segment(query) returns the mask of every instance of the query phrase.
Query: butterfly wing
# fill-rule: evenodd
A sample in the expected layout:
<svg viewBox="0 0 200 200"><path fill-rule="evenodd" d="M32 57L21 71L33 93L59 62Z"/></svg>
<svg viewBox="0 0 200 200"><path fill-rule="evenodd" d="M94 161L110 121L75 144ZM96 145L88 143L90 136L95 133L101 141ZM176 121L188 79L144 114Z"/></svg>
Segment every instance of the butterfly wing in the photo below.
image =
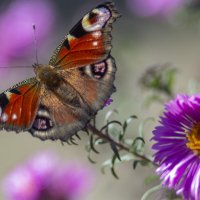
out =
<svg viewBox="0 0 200 200"><path fill-rule="evenodd" d="M93 116L97 111L103 107L105 102L111 95L116 90L113 83L115 78L116 67L114 58L113 57L109 55L107 58L99 62L89 65L75 69L73 69L66 71L62 70L61 74L68 82L77 92L84 100L85 102L89 107Z"/></svg>
<svg viewBox="0 0 200 200"><path fill-rule="evenodd" d="M59 87L54 87L54 89L49 89L48 87L44 87L41 92L41 98L40 105L33 124L30 130L33 136L38 137L43 140L48 139L59 139L63 141L67 140L78 131L84 128L91 118L96 114L98 110L102 108L105 102L115 90L115 88L113 84L116 68L114 59L110 56L111 44L111 32L112 24L119 15L116 10L113 3L108 3L98 6L86 15L74 26L60 46L56 50L49 63L50 65L55 67L56 74L56 79L59 80Z"/></svg>
<svg viewBox="0 0 200 200"><path fill-rule="evenodd" d="M60 72L61 76L77 91L89 106L91 110L91 113L95 113L103 106L105 102L115 90L113 83L116 70L115 62L114 58L110 55L111 47L111 37L112 24L120 15L116 9L113 2L107 2L109 3L102 4L93 9L82 18L71 30L62 44L57 48L56 53L50 60L50 64L54 65Z"/></svg>
<svg viewBox="0 0 200 200"><path fill-rule="evenodd" d="M61 44L57 48L49 63L50 65L60 67L65 69L83 66L93 64L104 59L109 55L111 48L111 34L110 34L112 27L112 23L120 16L115 7L114 8L114 3L107 3L100 5L93 9L88 13L74 26Z"/></svg>
<svg viewBox="0 0 200 200"><path fill-rule="evenodd" d="M86 109L83 109L84 105L83 101L79 100L80 106L73 106L73 103L66 103L58 94L57 96L57 91L52 91L44 88L44 89L39 108L36 115L34 122L30 130L29 130L33 136L40 138L42 140L50 139L53 140L59 139L62 141L66 141L79 130L83 129L86 124L90 118L90 116ZM74 93L79 97L76 98L80 98L78 94Z"/></svg>
<svg viewBox="0 0 200 200"><path fill-rule="evenodd" d="M39 101L40 87L38 82L35 78L31 78L20 83L0 94L0 129L4 129L10 131L14 131L18 132L28 130L31 126L34 120L35 115L38 107Z"/></svg>

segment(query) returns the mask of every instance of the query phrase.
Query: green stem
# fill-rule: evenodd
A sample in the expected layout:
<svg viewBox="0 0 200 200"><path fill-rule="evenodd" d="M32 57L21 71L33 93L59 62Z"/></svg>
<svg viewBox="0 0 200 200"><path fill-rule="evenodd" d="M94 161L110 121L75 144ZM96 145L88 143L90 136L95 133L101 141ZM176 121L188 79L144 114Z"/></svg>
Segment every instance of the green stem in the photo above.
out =
<svg viewBox="0 0 200 200"><path fill-rule="evenodd" d="M104 134L101 132L96 128L90 124L88 124L87 128L94 134L98 136L103 139L108 140L106 141L115 143L115 145L121 149L133 154L141 159L145 160L151 163L155 166L157 166L154 162L152 158L148 156L139 154L140 153L134 152L130 152L130 148L121 143L118 142L114 140L110 137L108 135Z"/></svg>

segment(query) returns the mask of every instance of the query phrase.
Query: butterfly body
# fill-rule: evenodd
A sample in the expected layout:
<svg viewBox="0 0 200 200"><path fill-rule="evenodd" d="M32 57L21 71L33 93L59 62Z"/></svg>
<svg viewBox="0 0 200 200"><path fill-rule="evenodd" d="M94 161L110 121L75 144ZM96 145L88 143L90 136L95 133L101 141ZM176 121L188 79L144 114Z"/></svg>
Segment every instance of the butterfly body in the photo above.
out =
<svg viewBox="0 0 200 200"><path fill-rule="evenodd" d="M83 17L72 29L55 51L48 64L44 65L36 64L33 66L36 76L17 84L0 95L0 129L19 132L22 131L28 131L34 136L38 137L43 140L48 139L54 140L58 139L65 141L77 132L85 127L90 120L99 110L103 108L104 103L115 90L113 83L114 81L116 68L114 58L110 55L111 45L111 34L112 24L119 16L115 8L113 3L106 3L96 7Z"/></svg>
<svg viewBox="0 0 200 200"><path fill-rule="evenodd" d="M46 85L46 87L49 87L47 88L54 90L52 89L58 88L61 83L61 78L57 72L56 72L52 66L48 65L38 65L36 64L32 67L34 67L34 69L36 76L37 81L41 83L42 84Z"/></svg>

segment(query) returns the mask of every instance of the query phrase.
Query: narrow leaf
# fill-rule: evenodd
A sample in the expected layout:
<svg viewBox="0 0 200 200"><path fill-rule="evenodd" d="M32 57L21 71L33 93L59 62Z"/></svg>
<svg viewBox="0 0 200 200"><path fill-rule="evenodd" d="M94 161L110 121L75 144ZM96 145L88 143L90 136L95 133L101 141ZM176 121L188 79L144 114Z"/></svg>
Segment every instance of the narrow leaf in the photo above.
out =
<svg viewBox="0 0 200 200"><path fill-rule="evenodd" d="M140 161L141 160L134 160L133 163L133 169L135 170L137 166Z"/></svg>
<svg viewBox="0 0 200 200"><path fill-rule="evenodd" d="M125 133L128 126L133 120L133 119L137 119L137 116L133 115L131 116L124 122L123 127L123 133Z"/></svg>
<svg viewBox="0 0 200 200"><path fill-rule="evenodd" d="M115 171L115 164L117 163L116 160L118 158L118 161L119 159L118 157L117 154L115 154L112 159L112 161L111 172L116 179L120 179L119 178L116 172ZM122 160L120 160L120 161L121 161Z"/></svg>
<svg viewBox="0 0 200 200"><path fill-rule="evenodd" d="M114 166L111 168L111 172L116 179L120 179L119 178L115 171Z"/></svg>
<svg viewBox="0 0 200 200"><path fill-rule="evenodd" d="M105 121L108 122L110 118L114 113L118 114L118 112L115 108L114 110L108 111L105 117Z"/></svg>
<svg viewBox="0 0 200 200"><path fill-rule="evenodd" d="M90 156L90 154L88 154L88 157L87 157L89 161L93 164L96 164L96 160L95 162Z"/></svg>
<svg viewBox="0 0 200 200"><path fill-rule="evenodd" d="M105 168L107 167L111 168L112 164L112 160L110 159L107 160L102 163L101 171L104 175L105 173Z"/></svg>
<svg viewBox="0 0 200 200"><path fill-rule="evenodd" d="M136 146L138 141L140 141L144 144L145 144L145 140L141 137L136 137L138 138L135 138L132 145L133 147Z"/></svg>
<svg viewBox="0 0 200 200"><path fill-rule="evenodd" d="M91 150L92 150L96 153L98 154L99 152L95 149L94 144L93 135L91 135L90 138L90 144Z"/></svg>
<svg viewBox="0 0 200 200"><path fill-rule="evenodd" d="M113 149L114 155L115 157L116 155L116 159L117 157L120 162L121 160L118 149L117 148L116 144L112 141L111 140L110 144L112 151Z"/></svg>
<svg viewBox="0 0 200 200"><path fill-rule="evenodd" d="M107 122L107 124L100 129L100 132L102 132L106 129L108 129L108 126L112 124L119 124L117 125L122 126L121 122L120 122L116 120L112 120L114 121Z"/></svg>

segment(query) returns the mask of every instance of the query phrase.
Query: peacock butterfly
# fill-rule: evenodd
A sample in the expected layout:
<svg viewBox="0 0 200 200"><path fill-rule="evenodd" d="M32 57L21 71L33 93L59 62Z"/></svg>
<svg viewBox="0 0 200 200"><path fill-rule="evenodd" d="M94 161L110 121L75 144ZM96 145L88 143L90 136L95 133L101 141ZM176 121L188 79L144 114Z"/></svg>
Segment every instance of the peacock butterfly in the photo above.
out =
<svg viewBox="0 0 200 200"><path fill-rule="evenodd" d="M33 66L36 76L19 83L0 94L0 129L17 132L28 131L34 136L44 140L48 139L66 141L80 130L84 128L87 124L96 114L98 110L102 109L105 102L115 90L114 83L116 68L114 58L110 55L111 47L111 37L112 23L120 16L112 2L108 2L100 5L93 9L82 18L69 32L61 43L56 49L48 64L47 65L35 64Z"/></svg>

